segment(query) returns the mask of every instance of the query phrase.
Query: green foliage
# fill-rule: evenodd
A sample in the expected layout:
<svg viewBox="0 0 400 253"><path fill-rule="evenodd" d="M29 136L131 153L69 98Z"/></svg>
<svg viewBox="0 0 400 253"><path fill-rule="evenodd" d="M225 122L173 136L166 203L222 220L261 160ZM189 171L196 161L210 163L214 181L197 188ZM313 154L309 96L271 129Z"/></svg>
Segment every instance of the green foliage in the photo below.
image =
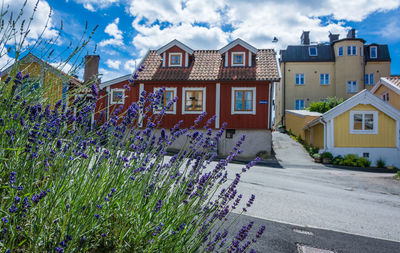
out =
<svg viewBox="0 0 400 253"><path fill-rule="evenodd" d="M332 153L328 152L323 152L321 155L322 160L324 158L328 158L332 160L333 158L333 157Z"/></svg>
<svg viewBox="0 0 400 253"><path fill-rule="evenodd" d="M328 111L336 106L340 104L344 101L344 99L335 97L328 97L325 101L313 102L310 105L308 109L309 111L313 112L317 112L324 113Z"/></svg>
<svg viewBox="0 0 400 253"><path fill-rule="evenodd" d="M364 157L361 157L357 159L357 166L360 167L364 168L366 167L370 167L371 163L371 161L370 161Z"/></svg>
<svg viewBox="0 0 400 253"><path fill-rule="evenodd" d="M342 165L344 159L343 158L340 154L339 156L334 157L332 163L335 165Z"/></svg>
<svg viewBox="0 0 400 253"><path fill-rule="evenodd" d="M400 171L397 171L396 175L392 178L399 180L400 180Z"/></svg>
<svg viewBox="0 0 400 253"><path fill-rule="evenodd" d="M311 156L315 159L321 158L320 154L316 153L315 153Z"/></svg>
<svg viewBox="0 0 400 253"><path fill-rule="evenodd" d="M386 162L381 158L379 158L376 163L377 167L380 168L385 168L386 166Z"/></svg>

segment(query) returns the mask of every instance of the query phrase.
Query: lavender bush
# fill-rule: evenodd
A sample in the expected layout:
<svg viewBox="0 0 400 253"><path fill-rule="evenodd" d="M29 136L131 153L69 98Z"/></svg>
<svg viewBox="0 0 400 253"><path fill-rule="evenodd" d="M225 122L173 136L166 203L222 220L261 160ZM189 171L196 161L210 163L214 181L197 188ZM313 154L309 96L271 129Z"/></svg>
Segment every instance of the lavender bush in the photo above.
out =
<svg viewBox="0 0 400 253"><path fill-rule="evenodd" d="M210 127L215 117L207 119L205 114L200 115L189 129L182 129L179 121L172 130L159 129L163 116L176 100L160 109L164 88L152 94L142 93L139 102L133 103L125 113L119 108L112 112L110 119L104 122L101 114L97 123L91 120L96 106L98 91L96 84L91 84L91 96L82 96L74 101L59 101L53 105L47 103L41 95L43 87L28 89L33 83L30 76L16 70L0 81L0 252L103 252L107 251L134 252L193 252L198 251L241 252L250 251L251 246L261 235L265 228L260 227L254 239L247 236L254 223L246 224L229 238L228 231L232 224L223 224L234 208L242 213L253 204L255 195L241 203L243 196L236 191L242 175L255 164L256 160L245 166L232 182L227 181L227 164L241 152L240 147L245 137L240 140L227 158L215 163L213 154L208 152L223 134L225 125L214 135ZM186 138L186 143L177 155L166 157L166 149L178 138Z"/></svg>

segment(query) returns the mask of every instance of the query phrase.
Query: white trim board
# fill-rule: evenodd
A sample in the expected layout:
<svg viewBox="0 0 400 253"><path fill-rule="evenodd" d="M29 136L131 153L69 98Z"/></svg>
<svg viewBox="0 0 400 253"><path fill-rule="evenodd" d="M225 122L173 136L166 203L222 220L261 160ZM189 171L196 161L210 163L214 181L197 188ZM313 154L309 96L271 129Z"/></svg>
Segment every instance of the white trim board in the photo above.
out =
<svg viewBox="0 0 400 253"><path fill-rule="evenodd" d="M193 54L194 52L194 50L190 48L181 42L175 39L174 40L170 42L156 51L158 55L159 54L163 53L174 46L176 46L182 49L186 52L190 54Z"/></svg>
<svg viewBox="0 0 400 253"><path fill-rule="evenodd" d="M251 52L257 55L258 49L252 46L246 42L239 38L237 38L237 39L233 41L224 47L219 50L220 54L222 54L228 51L234 47L238 45L240 45L245 48Z"/></svg>
<svg viewBox="0 0 400 253"><path fill-rule="evenodd" d="M238 114L250 114L255 115L256 113L256 87L232 87L231 94L231 115ZM252 111L236 111L235 108L235 91L252 91Z"/></svg>
<svg viewBox="0 0 400 253"><path fill-rule="evenodd" d="M381 85L383 85L392 90L399 95L400 95L400 87L399 87L395 85L390 81L386 78L385 77L381 77L379 81L375 84L371 90L372 93L375 93L377 89L378 90Z"/></svg>
<svg viewBox="0 0 400 253"><path fill-rule="evenodd" d="M182 114L200 114L206 111L206 87L185 87L183 88L182 89L182 95L183 99L182 100ZM198 91L201 90L203 91L203 106L202 111L186 111L185 109L186 95L186 91Z"/></svg>

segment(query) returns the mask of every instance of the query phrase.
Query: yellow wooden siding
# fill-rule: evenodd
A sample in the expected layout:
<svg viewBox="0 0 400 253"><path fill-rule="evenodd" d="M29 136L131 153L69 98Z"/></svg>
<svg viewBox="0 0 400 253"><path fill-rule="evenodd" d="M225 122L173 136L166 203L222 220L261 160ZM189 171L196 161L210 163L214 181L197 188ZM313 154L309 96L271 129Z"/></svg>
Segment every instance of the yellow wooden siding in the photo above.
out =
<svg viewBox="0 0 400 253"><path fill-rule="evenodd" d="M393 106L400 110L400 95L395 92L391 89L390 89L384 85L381 85L375 92L374 94L380 98L381 98L383 93L389 92L389 103Z"/></svg>
<svg viewBox="0 0 400 253"><path fill-rule="evenodd" d="M395 120L391 118L371 105L358 105L338 116L334 120L334 146L337 147L396 147L396 124ZM350 111L378 111L378 134L350 134Z"/></svg>
<svg viewBox="0 0 400 253"><path fill-rule="evenodd" d="M324 147L324 128L322 124L320 123L313 126L311 131L313 131L312 136L312 146L320 148L320 149Z"/></svg>
<svg viewBox="0 0 400 253"><path fill-rule="evenodd" d="M287 112L286 115L286 129L290 130L294 135L299 136L304 140L306 139L305 131L303 129L307 123L308 123L314 119L320 117L318 116L312 116L306 115L308 116L302 116L295 114Z"/></svg>

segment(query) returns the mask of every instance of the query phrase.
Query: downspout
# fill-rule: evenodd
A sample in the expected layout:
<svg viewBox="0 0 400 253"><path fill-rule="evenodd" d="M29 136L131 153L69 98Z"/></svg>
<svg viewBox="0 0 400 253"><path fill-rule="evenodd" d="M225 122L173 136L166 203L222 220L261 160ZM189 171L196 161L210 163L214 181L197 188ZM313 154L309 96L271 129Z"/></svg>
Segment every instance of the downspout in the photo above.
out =
<svg viewBox="0 0 400 253"><path fill-rule="evenodd" d="M284 61L283 63L283 68L284 66L283 71L284 69L283 74L282 76L284 80L283 81L283 87L282 85L283 93L283 112L281 118L281 122L283 126L285 116L286 114L286 66Z"/></svg>
<svg viewBox="0 0 400 253"><path fill-rule="evenodd" d="M323 125L324 129L324 151L328 150L327 149L327 127L326 123L328 123L322 118L324 117L320 117L320 121Z"/></svg>

